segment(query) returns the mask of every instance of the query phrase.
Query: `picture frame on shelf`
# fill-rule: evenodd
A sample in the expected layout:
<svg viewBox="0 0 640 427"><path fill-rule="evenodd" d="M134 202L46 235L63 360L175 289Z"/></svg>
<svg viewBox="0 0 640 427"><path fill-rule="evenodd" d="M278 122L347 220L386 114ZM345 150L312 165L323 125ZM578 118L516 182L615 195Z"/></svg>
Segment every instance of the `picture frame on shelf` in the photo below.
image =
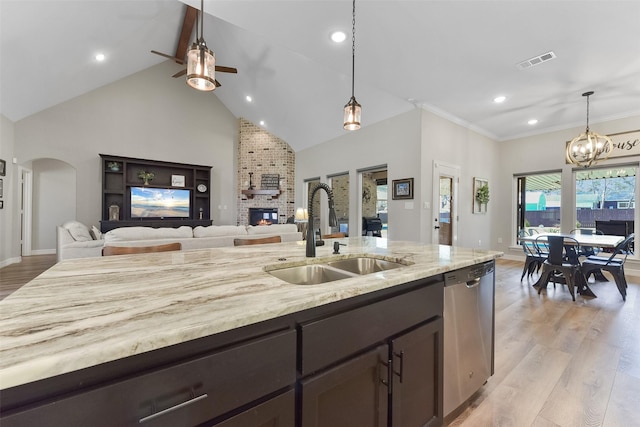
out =
<svg viewBox="0 0 640 427"><path fill-rule="evenodd" d="M185 187L185 176L183 175L171 175L171 186L176 187Z"/></svg>
<svg viewBox="0 0 640 427"><path fill-rule="evenodd" d="M1 159L0 160L0 176L5 176L6 174L6 161Z"/></svg>
<svg viewBox="0 0 640 427"><path fill-rule="evenodd" d="M413 188L414 178L406 178L404 179L392 180L392 200L413 199L414 197L413 192Z"/></svg>
<svg viewBox="0 0 640 427"><path fill-rule="evenodd" d="M489 200L489 183L488 179L475 177L473 179L473 193L472 213L477 214L483 214L487 213L488 204Z"/></svg>

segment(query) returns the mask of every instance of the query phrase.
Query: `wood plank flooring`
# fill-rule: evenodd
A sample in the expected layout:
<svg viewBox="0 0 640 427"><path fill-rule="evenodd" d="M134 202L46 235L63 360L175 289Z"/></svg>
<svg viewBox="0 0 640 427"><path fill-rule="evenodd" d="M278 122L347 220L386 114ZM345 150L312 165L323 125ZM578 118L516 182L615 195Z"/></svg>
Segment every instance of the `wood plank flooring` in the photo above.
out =
<svg viewBox="0 0 640 427"><path fill-rule="evenodd" d="M628 277L629 286L627 299L624 303L613 282L597 283L590 286L599 298L589 299L578 296L572 301L567 289L560 285L555 288L551 285L540 295L530 286L538 277L519 282L523 262L498 260L496 280L496 347L495 374L473 398L469 407L448 425L470 427L482 426L535 427L594 426L613 427L640 426L640 278ZM55 255L24 257L23 262L0 269L0 300L55 263Z"/></svg>

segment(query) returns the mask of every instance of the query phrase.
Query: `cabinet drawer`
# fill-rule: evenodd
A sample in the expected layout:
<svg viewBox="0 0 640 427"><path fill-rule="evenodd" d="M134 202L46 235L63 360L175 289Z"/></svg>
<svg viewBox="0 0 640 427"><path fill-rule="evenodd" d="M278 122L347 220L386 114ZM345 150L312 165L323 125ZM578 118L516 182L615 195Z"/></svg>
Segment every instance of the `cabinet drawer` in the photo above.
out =
<svg viewBox="0 0 640 427"><path fill-rule="evenodd" d="M296 337L295 331L291 330L261 338L207 355L200 358L154 371L129 379L56 400L11 415L3 414L2 427L43 425L52 426L126 426L131 425L154 426L192 426L206 421L294 383L296 378L295 367Z"/></svg>
<svg viewBox="0 0 640 427"><path fill-rule="evenodd" d="M370 346L382 341L393 335L435 316L441 316L443 311L443 283L436 283L403 294L329 317L301 325L301 374L306 375Z"/></svg>

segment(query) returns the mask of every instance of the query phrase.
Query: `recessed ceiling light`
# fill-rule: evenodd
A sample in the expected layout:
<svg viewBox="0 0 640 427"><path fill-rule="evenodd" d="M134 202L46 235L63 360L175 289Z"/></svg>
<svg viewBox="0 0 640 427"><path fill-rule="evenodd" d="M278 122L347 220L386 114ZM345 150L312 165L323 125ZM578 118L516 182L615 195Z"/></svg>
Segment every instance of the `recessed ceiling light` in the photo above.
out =
<svg viewBox="0 0 640 427"><path fill-rule="evenodd" d="M346 39L346 34L342 31L336 31L331 34L331 40L337 43L341 43L345 41Z"/></svg>
<svg viewBox="0 0 640 427"><path fill-rule="evenodd" d="M495 97L493 101L496 103L501 103L505 101L506 99L506 97L504 96L498 96L496 97Z"/></svg>
<svg viewBox="0 0 640 427"><path fill-rule="evenodd" d="M265 124L265 121L263 120L262 120L258 123L262 126L266 125Z"/></svg>
<svg viewBox="0 0 640 427"><path fill-rule="evenodd" d="M95 59L100 62L105 60L105 55L101 53L95 55Z"/></svg>
<svg viewBox="0 0 640 427"><path fill-rule="evenodd" d="M252 102L252 97L248 95L246 97L246 101L248 102Z"/></svg>
<svg viewBox="0 0 640 427"><path fill-rule="evenodd" d="M534 125L538 123L538 120L536 119L532 119L527 122L530 125Z"/></svg>

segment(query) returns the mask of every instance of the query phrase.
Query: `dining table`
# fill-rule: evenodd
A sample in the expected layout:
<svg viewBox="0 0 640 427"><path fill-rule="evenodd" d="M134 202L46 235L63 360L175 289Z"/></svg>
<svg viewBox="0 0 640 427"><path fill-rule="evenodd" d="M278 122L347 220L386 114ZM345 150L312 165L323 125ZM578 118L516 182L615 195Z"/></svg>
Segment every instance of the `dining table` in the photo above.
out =
<svg viewBox="0 0 640 427"><path fill-rule="evenodd" d="M582 247L600 248L613 249L625 239L625 236L594 234L582 234L578 233L574 234L554 233L540 233L519 237L519 242L536 243L547 243L547 236L562 236L572 238L566 241L569 245L574 239ZM583 296L596 297L589 285L585 277L584 280L580 280L577 292ZM597 281L608 281L601 271L594 275ZM532 286L537 287L542 285L539 280Z"/></svg>

